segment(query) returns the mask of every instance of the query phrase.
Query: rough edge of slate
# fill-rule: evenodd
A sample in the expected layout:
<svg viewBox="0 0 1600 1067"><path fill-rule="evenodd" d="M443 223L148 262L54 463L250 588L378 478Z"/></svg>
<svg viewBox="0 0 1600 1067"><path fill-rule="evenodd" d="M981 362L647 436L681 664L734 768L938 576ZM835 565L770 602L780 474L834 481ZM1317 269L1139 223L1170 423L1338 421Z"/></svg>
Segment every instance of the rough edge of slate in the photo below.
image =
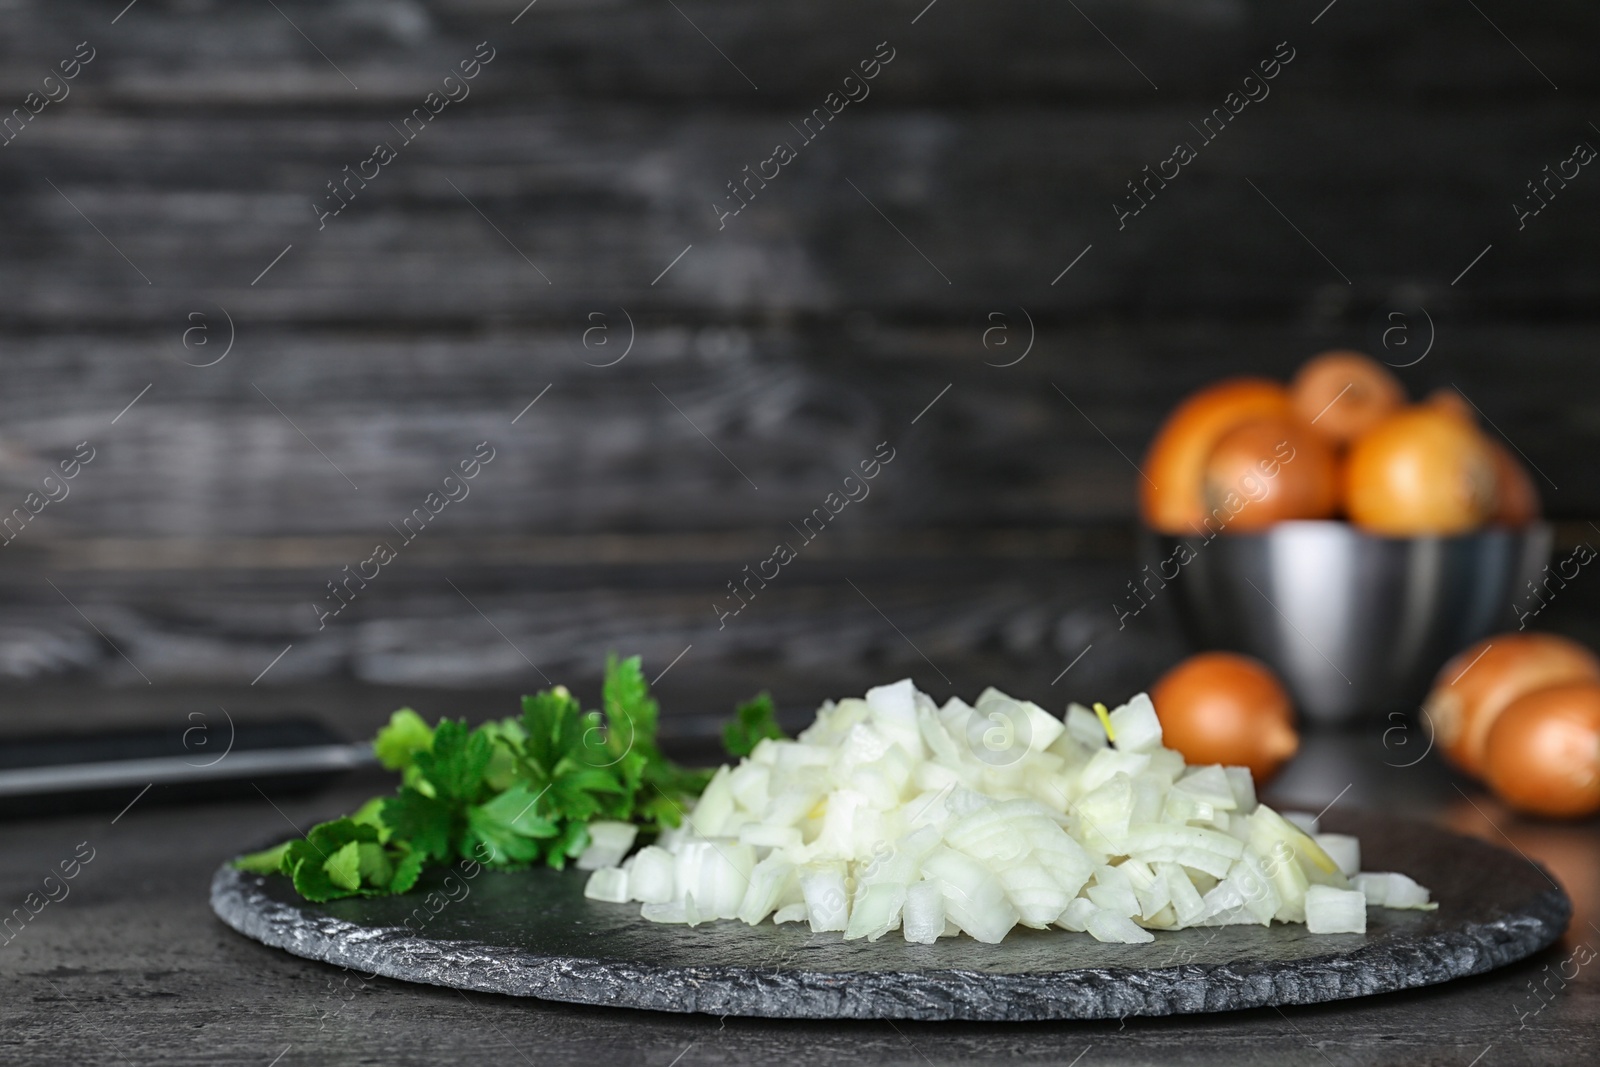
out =
<svg viewBox="0 0 1600 1067"><path fill-rule="evenodd" d="M1514 913L1409 937L1370 942L1352 950L1289 961L1189 964L1156 968L1078 968L1056 972L1001 974L955 969L837 973L738 966L658 966L618 960L542 954L503 945L419 937L400 927L364 927L274 899L265 891L266 879L222 865L213 877L210 904L224 922L246 936L306 958L419 983L568 1002L673 1012L779 1018L957 1020L1009 1022L1154 1016L1324 1002L1429 985L1490 970L1531 955L1559 939L1572 915L1569 897L1555 885L1532 894Z"/></svg>

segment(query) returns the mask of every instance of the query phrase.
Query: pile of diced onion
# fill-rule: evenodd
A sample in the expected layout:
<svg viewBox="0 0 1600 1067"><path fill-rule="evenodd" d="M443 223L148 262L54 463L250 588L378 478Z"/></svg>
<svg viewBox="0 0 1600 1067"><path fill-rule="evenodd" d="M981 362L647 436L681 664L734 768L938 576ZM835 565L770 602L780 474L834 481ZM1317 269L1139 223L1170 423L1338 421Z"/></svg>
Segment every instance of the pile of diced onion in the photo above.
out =
<svg viewBox="0 0 1600 1067"><path fill-rule="evenodd" d="M1086 932L1104 943L1153 941L1152 931L1238 924L1304 923L1311 933L1363 933L1367 907L1431 908L1428 891L1401 873L1359 873L1359 842L1351 836L1319 833L1313 817L1281 814L1257 802L1250 772L1241 767L1186 766L1180 753L1164 748L1155 708L1143 693L1112 712L1070 705L1065 721L991 688L972 706L953 698L941 708L907 680L821 707L814 724L793 741L764 739L737 767L720 767L683 825L630 857L636 828L624 823L594 823L579 867L592 871L585 896L614 903L641 902L646 920L693 925L712 919L809 923L811 930L874 940L898 928L908 942L927 943L963 932L982 942L998 943L1017 926Z"/></svg>

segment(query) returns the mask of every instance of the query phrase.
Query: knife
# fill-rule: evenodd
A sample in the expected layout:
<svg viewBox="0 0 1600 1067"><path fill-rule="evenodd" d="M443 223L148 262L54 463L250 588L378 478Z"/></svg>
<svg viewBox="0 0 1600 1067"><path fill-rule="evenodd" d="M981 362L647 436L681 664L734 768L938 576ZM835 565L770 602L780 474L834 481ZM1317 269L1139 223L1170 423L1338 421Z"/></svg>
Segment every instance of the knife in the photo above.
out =
<svg viewBox="0 0 1600 1067"><path fill-rule="evenodd" d="M91 735L36 736L0 740L0 817L27 817L93 810L120 811L142 796L146 803L176 803L312 791L326 785L345 772L377 763L370 742L350 743L315 720L295 717L214 727L205 725L101 731Z"/></svg>

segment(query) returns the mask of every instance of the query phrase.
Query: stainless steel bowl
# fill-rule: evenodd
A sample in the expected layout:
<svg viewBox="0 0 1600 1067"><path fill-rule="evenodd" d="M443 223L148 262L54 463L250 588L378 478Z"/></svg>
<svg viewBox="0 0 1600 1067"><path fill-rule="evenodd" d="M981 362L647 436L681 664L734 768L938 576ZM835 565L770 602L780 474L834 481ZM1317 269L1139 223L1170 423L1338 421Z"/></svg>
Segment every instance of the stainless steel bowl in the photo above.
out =
<svg viewBox="0 0 1600 1067"><path fill-rule="evenodd" d="M1314 721L1332 724L1416 708L1441 665L1463 646L1515 623L1513 603L1548 560L1553 532L1545 523L1518 529L1495 528L1456 537L1389 538L1367 534L1344 522L1291 520L1259 533L1187 537L1147 535L1141 585L1148 595L1169 600L1189 640L1199 648L1233 650L1256 656L1273 667L1285 681L1302 713Z"/></svg>

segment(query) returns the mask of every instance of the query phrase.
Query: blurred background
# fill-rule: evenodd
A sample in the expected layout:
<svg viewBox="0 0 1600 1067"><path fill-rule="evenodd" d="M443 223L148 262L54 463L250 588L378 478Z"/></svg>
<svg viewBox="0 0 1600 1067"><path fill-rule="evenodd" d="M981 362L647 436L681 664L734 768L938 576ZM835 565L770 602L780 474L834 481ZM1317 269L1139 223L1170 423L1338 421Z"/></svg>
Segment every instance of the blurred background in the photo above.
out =
<svg viewBox="0 0 1600 1067"><path fill-rule="evenodd" d="M1230 373L1284 377L1316 350L1360 347L1395 367L1414 397L1453 384L1535 468L1560 555L1600 535L1597 260L1600 175L1547 182L1581 142L1600 146L1592 6L1243 0L762 6L713 0L425 0L5 2L0 40L0 280L0 515L0 669L12 731L157 718L220 705L242 716L309 707L363 734L402 701L430 714L503 715L513 694L559 680L592 698L606 652L641 653L674 733L705 737L736 699L768 687L791 723L821 700L906 674L940 698L995 683L1058 709L1068 699L1123 699L1184 652L1163 609L1118 617L1136 562L1136 464L1167 409L1199 384ZM1584 572L1536 620L1594 644L1597 581ZM811 541L799 527L873 455L894 457ZM782 541L798 551L770 583L743 584ZM1181 142L1195 149L1176 177L1148 182ZM45 482L62 461L92 453L72 480ZM471 482L445 481L462 461L488 456Z"/></svg>

